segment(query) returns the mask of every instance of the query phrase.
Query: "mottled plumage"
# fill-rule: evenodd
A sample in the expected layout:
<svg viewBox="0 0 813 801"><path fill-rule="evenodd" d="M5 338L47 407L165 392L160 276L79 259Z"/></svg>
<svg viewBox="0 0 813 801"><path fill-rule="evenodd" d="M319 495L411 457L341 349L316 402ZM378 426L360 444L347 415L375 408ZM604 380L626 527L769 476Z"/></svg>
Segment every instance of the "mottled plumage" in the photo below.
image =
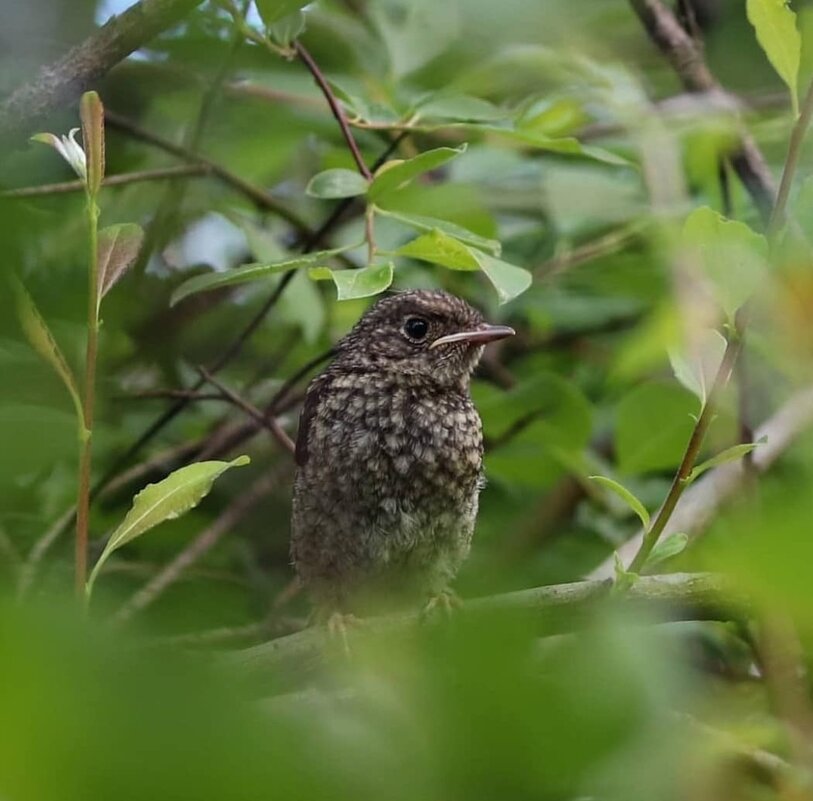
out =
<svg viewBox="0 0 813 801"><path fill-rule="evenodd" d="M470 378L482 352L484 342L514 333L508 328L484 325L481 314L460 299L442 292L412 291L389 296L376 303L337 346L335 359L309 386L301 418L296 451L297 468L293 502L291 555L298 575L320 608L348 612L375 598L376 605L419 595L430 597L445 590L469 551L483 478L481 422L469 394Z"/></svg>

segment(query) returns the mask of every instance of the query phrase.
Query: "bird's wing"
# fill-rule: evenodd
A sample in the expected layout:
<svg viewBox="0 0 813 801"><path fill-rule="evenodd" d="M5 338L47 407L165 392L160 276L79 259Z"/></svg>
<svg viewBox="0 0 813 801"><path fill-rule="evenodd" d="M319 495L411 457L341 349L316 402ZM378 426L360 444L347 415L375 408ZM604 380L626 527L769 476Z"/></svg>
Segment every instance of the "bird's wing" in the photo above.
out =
<svg viewBox="0 0 813 801"><path fill-rule="evenodd" d="M313 380L307 390L302 411L300 416L295 449L295 460L297 465L301 467L306 464L309 456L308 442L311 424L319 406L324 393L327 389L330 382L329 375L323 374Z"/></svg>

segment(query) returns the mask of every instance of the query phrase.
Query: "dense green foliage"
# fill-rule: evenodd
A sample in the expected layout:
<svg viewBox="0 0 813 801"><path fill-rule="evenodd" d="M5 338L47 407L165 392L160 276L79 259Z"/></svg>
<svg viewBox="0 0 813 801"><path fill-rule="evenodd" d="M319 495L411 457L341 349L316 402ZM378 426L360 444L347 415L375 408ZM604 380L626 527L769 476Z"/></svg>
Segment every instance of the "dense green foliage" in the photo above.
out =
<svg viewBox="0 0 813 801"><path fill-rule="evenodd" d="M810 797L813 712L806 668L813 641L811 387L813 156L804 135L813 104L813 5L777 0L681 0L672 7L652 0L502 0L349 0L225 2L206 1L94 84L28 132L36 141L8 140L0 158L0 378L0 799L246 798L451 799L749 799ZM308 601L291 589L288 531L293 464L285 436L294 437L302 393L318 359L382 291L437 286L461 295L518 335L489 348L472 387L487 439L487 476L473 552L457 583L463 599L613 575L616 584L587 605L568 596L544 615L525 598L446 625L379 627L357 637L349 662L329 643L315 666L306 633L241 656L219 654L291 634L307 623ZM7 93L92 30L96 3L47 1L28 17L10 10L0 52L0 93ZM624 603L642 573L721 573L727 602L685 594L671 606ZM76 489L95 488L87 526L92 582L74 604ZM692 48L695 61L660 51L640 9L659 9ZM28 193L25 188L76 179L77 186ZM726 93L688 75L707 68ZM680 576L664 583L666 596L684 586Z"/></svg>

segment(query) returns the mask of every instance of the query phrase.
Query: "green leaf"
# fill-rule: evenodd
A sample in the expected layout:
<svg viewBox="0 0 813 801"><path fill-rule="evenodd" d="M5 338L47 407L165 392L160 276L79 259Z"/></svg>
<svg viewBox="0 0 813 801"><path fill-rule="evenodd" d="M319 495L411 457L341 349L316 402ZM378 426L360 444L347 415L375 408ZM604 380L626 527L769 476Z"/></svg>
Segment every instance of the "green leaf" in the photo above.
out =
<svg viewBox="0 0 813 801"><path fill-rule="evenodd" d="M501 246L498 241L481 237L465 228L450 222L436 218L388 210L377 206L376 213L396 220L418 230L427 231L439 230L459 241L495 256L499 256L501 252Z"/></svg>
<svg viewBox="0 0 813 801"><path fill-rule="evenodd" d="M339 168L327 170L319 173L313 177L306 187L306 194L321 198L340 198L351 197L365 194L369 185L367 179L354 170Z"/></svg>
<svg viewBox="0 0 813 801"><path fill-rule="evenodd" d="M709 207L700 207L690 214L684 224L681 236L683 247L695 260L712 285L716 299L730 318L742 304L752 296L768 274L768 246L765 237L755 232L744 223L728 220Z"/></svg>
<svg viewBox="0 0 813 801"><path fill-rule="evenodd" d="M309 0L256 0L256 6L263 23L268 27L285 17L292 15L308 4Z"/></svg>
<svg viewBox="0 0 813 801"><path fill-rule="evenodd" d="M314 268L309 271L309 275L316 280L332 279L336 286L338 300L344 300L367 297L379 294L388 288L392 284L394 269L393 264L389 262L359 269L333 270L326 268Z"/></svg>
<svg viewBox="0 0 813 801"><path fill-rule="evenodd" d="M422 235L396 250L395 255L408 257L436 264L457 270L480 270L480 264L467 246L438 229L434 229L430 232Z"/></svg>
<svg viewBox="0 0 813 801"><path fill-rule="evenodd" d="M480 98L468 95L440 92L431 95L420 102L415 108L415 113L422 119L429 118L456 121L492 121L506 117L506 112L489 102Z"/></svg>
<svg viewBox="0 0 813 801"><path fill-rule="evenodd" d="M711 458L694 467L688 477L687 481L692 482L701 475L708 470L726 463L738 460L754 450L759 445L767 440L763 438L757 442L739 444L728 448Z"/></svg>
<svg viewBox="0 0 813 801"><path fill-rule="evenodd" d="M223 287L264 279L277 274L304 267L312 267L329 259L339 253L352 249L355 245L336 249L315 252L279 262L264 264L248 264L241 267L223 272L211 272L196 276L184 282L173 293L169 304L173 306L190 295L204 291L209 291Z"/></svg>
<svg viewBox="0 0 813 801"><path fill-rule="evenodd" d="M267 26L267 34L272 41L282 47L289 47L294 40L301 36L306 27L306 17L304 11L298 10L290 14L286 15L272 24Z"/></svg>
<svg viewBox="0 0 813 801"><path fill-rule="evenodd" d="M87 179L87 187L91 195L95 196L101 186L105 172L105 150L104 111L101 100L97 92L89 91L83 94L80 101L80 114L83 144L86 159Z"/></svg>
<svg viewBox="0 0 813 801"><path fill-rule="evenodd" d="M164 521L177 518L193 508L208 494L215 480L229 468L249 464L248 456L241 456L231 461L203 461L180 468L163 480L155 484L149 484L134 497L131 509L109 539L105 548L93 569L86 586L86 596L90 596L96 579L102 567L112 553L125 544L140 536Z"/></svg>
<svg viewBox="0 0 813 801"><path fill-rule="evenodd" d="M472 124L465 126L468 130L486 132L503 136L514 141L546 151L560 154L585 157L614 166L630 166L630 162L624 158L602 148L583 144L577 139L573 137L555 137L546 135L531 129L507 127L496 125Z"/></svg>
<svg viewBox="0 0 813 801"><path fill-rule="evenodd" d="M698 400L688 391L676 384L656 382L649 382L636 387L619 402L616 412L615 441L619 469L627 474L638 474L650 471L673 468L680 462L694 424L690 414L698 412Z"/></svg>
<svg viewBox="0 0 813 801"><path fill-rule="evenodd" d="M140 226L130 223L126 223L103 228L98 235L98 266L99 302L135 262L143 241L144 233Z"/></svg>
<svg viewBox="0 0 813 801"><path fill-rule="evenodd" d="M615 581L613 589L617 592L624 592L633 586L639 578L639 574L627 570L618 552L614 552L613 556L614 566L614 577Z"/></svg>
<svg viewBox="0 0 813 801"><path fill-rule="evenodd" d="M12 277L11 282L18 318L26 338L34 349L54 370L61 379L69 393L75 409L79 429L84 432L84 411L76 380L56 341L27 291L19 281Z"/></svg>
<svg viewBox="0 0 813 801"><path fill-rule="evenodd" d="M406 185L421 174L434 170L465 152L466 143L456 148L443 147L426 151L409 160L392 160L387 162L377 171L369 188L368 194L371 200L375 200Z"/></svg>
<svg viewBox="0 0 813 801"><path fill-rule="evenodd" d="M487 254L475 251L471 251L483 271L497 291L501 304L508 302L524 292L531 286L533 279L532 274L526 270L493 257Z"/></svg>
<svg viewBox="0 0 813 801"><path fill-rule="evenodd" d="M608 477L597 475L592 475L588 477L609 489L624 501L635 513L639 518L645 530L648 530L651 522L649 513L639 499L628 489L618 482Z"/></svg>
<svg viewBox="0 0 813 801"><path fill-rule="evenodd" d="M657 543L647 558L645 564L645 568L650 568L678 555L686 548L689 540L688 535L684 533L675 533L668 536L661 541Z"/></svg>
<svg viewBox="0 0 813 801"><path fill-rule="evenodd" d="M793 107L794 115L798 117L798 77L802 46L800 34L796 26L796 17L787 0L747 0L746 8L748 19L755 29L757 40L777 73L789 88Z"/></svg>
<svg viewBox="0 0 813 801"><path fill-rule="evenodd" d="M726 340L717 330L709 329L702 333L689 347L690 353L680 352L669 348L669 359L675 376L680 383L692 392L704 403L709 389L719 369L727 344Z"/></svg>

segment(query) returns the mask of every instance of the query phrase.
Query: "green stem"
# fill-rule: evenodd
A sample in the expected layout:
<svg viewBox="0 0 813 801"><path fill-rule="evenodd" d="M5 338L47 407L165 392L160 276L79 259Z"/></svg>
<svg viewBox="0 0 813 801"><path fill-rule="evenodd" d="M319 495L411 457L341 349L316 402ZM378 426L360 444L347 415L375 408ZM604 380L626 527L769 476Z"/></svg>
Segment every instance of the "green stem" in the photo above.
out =
<svg viewBox="0 0 813 801"><path fill-rule="evenodd" d="M365 237L368 247L368 264L371 265L377 252L374 235L374 228L375 206L370 204L366 207L365 214Z"/></svg>
<svg viewBox="0 0 813 801"><path fill-rule="evenodd" d="M629 572L640 572L666 526L678 502L689 482L689 477L699 455L705 435L716 413L719 397L729 380L741 348L741 335L742 323L730 337L714 382L691 435L679 467L674 477L666 498L650 528L645 532L641 546L629 566Z"/></svg>
<svg viewBox="0 0 813 801"><path fill-rule="evenodd" d="M89 193L86 204L88 223L89 258L88 285L87 340L83 400L84 415L80 451L79 480L77 504L75 554L75 583L76 591L80 598L84 596L87 571L91 462L92 458L92 439L95 399L95 381L98 346L99 316L98 263L98 209L95 196Z"/></svg>

